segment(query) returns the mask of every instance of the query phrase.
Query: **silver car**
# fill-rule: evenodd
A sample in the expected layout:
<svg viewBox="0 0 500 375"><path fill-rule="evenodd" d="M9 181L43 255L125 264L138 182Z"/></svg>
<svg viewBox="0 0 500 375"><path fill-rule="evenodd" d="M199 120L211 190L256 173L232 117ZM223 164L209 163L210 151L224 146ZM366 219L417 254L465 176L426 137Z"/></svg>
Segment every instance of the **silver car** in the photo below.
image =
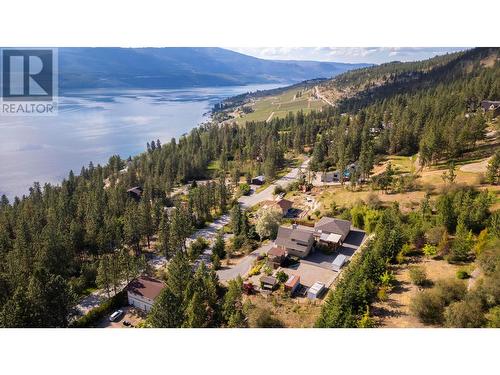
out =
<svg viewBox="0 0 500 375"><path fill-rule="evenodd" d="M116 311L109 317L109 321L112 322L113 322L119 319L123 314L123 310L120 309Z"/></svg>

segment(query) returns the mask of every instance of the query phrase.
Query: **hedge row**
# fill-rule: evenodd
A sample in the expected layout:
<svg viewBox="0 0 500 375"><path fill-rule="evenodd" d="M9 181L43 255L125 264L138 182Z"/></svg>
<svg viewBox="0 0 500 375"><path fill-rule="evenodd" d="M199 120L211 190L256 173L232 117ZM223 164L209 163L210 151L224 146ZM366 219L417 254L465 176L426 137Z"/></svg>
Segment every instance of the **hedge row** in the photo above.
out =
<svg viewBox="0 0 500 375"><path fill-rule="evenodd" d="M99 306L91 310L85 315L79 319L71 323L68 327L75 328L89 328L94 327L104 316L111 314L115 310L123 306L128 304L127 295L126 291L121 291L114 296L107 300Z"/></svg>

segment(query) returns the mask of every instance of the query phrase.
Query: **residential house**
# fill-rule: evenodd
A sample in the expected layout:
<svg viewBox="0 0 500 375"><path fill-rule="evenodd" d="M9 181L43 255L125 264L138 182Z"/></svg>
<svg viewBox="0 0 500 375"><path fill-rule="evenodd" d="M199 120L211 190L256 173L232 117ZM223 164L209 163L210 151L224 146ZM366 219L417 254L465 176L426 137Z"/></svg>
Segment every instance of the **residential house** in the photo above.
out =
<svg viewBox="0 0 500 375"><path fill-rule="evenodd" d="M285 250L289 256L296 256L304 259L310 253L314 240L313 232L311 230L300 228L295 224L290 227L279 226L277 237L275 241L275 246Z"/></svg>
<svg viewBox="0 0 500 375"><path fill-rule="evenodd" d="M336 170L337 171L323 172L321 176L321 181L326 183L337 182L340 180L340 172Z"/></svg>
<svg viewBox="0 0 500 375"><path fill-rule="evenodd" d="M262 175L252 178L251 183L251 184L258 185L263 185L265 182L265 177Z"/></svg>
<svg viewBox="0 0 500 375"><path fill-rule="evenodd" d="M127 194L132 198L137 201L139 201L142 195L143 191L143 190L140 186L136 186L127 190Z"/></svg>
<svg viewBox="0 0 500 375"><path fill-rule="evenodd" d="M481 106L484 112L486 112L490 111L493 113L493 117L500 115L500 101L496 101L484 100L482 101L481 102Z"/></svg>
<svg viewBox="0 0 500 375"><path fill-rule="evenodd" d="M158 296L165 286L163 282L154 278L147 276L142 276L133 280L129 283L125 289L127 292L128 301L129 305L133 306L142 310L146 312L150 311L157 296Z"/></svg>
<svg viewBox="0 0 500 375"><path fill-rule="evenodd" d="M262 207L275 209L281 213L283 217L287 215L292 207L293 203L290 201L286 199L279 199L275 201L273 201L269 200L264 202L262 206Z"/></svg>
<svg viewBox="0 0 500 375"><path fill-rule="evenodd" d="M315 223L314 230L314 236L316 240L319 245L326 246L334 250L341 246L350 232L351 222L344 220L328 217L322 217L319 221Z"/></svg>

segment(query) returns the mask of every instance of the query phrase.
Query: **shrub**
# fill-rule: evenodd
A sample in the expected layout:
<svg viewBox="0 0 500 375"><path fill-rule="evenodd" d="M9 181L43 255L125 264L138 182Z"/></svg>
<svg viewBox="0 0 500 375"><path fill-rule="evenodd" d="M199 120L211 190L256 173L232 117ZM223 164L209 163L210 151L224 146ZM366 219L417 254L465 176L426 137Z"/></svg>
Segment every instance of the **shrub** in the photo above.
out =
<svg viewBox="0 0 500 375"><path fill-rule="evenodd" d="M445 309L444 314L445 327L468 328L475 328L483 326L485 322L485 319L480 304L474 301L461 301L452 303Z"/></svg>
<svg viewBox="0 0 500 375"><path fill-rule="evenodd" d="M272 275L273 271L271 267L270 268L267 264L262 267L262 272L264 272L264 274L268 276Z"/></svg>
<svg viewBox="0 0 500 375"><path fill-rule="evenodd" d="M458 279L466 279L470 278L470 274L467 271L463 270L458 270L456 274Z"/></svg>
<svg viewBox="0 0 500 375"><path fill-rule="evenodd" d="M212 259L212 263L214 270L219 270L221 266L221 262L219 256L216 254L215 254Z"/></svg>
<svg viewBox="0 0 500 375"><path fill-rule="evenodd" d="M463 299L466 293L466 287L464 282L459 280L453 279L449 279L447 280L440 280L436 283L435 290L443 300L444 304L447 305L452 302L457 301Z"/></svg>
<svg viewBox="0 0 500 375"><path fill-rule="evenodd" d="M444 304L442 299L438 293L434 290L426 290L419 293L411 300L410 307L410 311L422 322L428 324L441 324L443 320L443 316Z"/></svg>
<svg viewBox="0 0 500 375"><path fill-rule="evenodd" d="M437 255L438 251L436 246L430 244L426 244L423 248L423 252L425 256L429 257L433 257Z"/></svg>
<svg viewBox="0 0 500 375"><path fill-rule="evenodd" d="M492 328L500 328L500 306L496 306L496 307L491 308L486 315L487 323L487 327Z"/></svg>
<svg viewBox="0 0 500 375"><path fill-rule="evenodd" d="M188 249L188 254L191 259L194 259L198 257L208 246L208 242L202 237L198 237L197 239L192 242L191 243Z"/></svg>
<svg viewBox="0 0 500 375"><path fill-rule="evenodd" d="M285 283L288 279L288 275L283 271L278 271L276 275L276 279L281 283Z"/></svg>
<svg viewBox="0 0 500 375"><path fill-rule="evenodd" d="M263 264L262 262L258 262L258 263L254 265L254 266L250 271L248 274L248 276L253 276L259 274L261 271Z"/></svg>
<svg viewBox="0 0 500 375"><path fill-rule="evenodd" d="M388 288L386 287L381 287L377 292L377 299L379 299L381 301L386 301L388 297L387 294Z"/></svg>
<svg viewBox="0 0 500 375"><path fill-rule="evenodd" d="M386 270L380 277L380 281L382 286L388 288L388 289L391 288L395 281L395 278L393 273Z"/></svg>
<svg viewBox="0 0 500 375"><path fill-rule="evenodd" d="M428 230L427 229L426 235L427 241L432 245L438 245L442 238L445 231L446 231L444 227L442 226L435 226L437 227L433 227Z"/></svg>
<svg viewBox="0 0 500 375"><path fill-rule="evenodd" d="M367 307L366 311L358 322L358 327L361 328L373 328L377 325L376 324L373 318L371 318L369 312L369 308Z"/></svg>
<svg viewBox="0 0 500 375"><path fill-rule="evenodd" d="M409 275L411 280L414 285L420 286L424 286L428 281L427 276L425 271L422 267L414 266L409 268Z"/></svg>
<svg viewBox="0 0 500 375"><path fill-rule="evenodd" d="M285 193L285 190L282 186L277 184L274 189L273 194L276 195L282 194Z"/></svg>
<svg viewBox="0 0 500 375"><path fill-rule="evenodd" d="M366 205L372 209L379 209L381 206L381 202L379 198L378 199L378 195L373 192L370 192L366 199Z"/></svg>
<svg viewBox="0 0 500 375"><path fill-rule="evenodd" d="M250 186L246 183L244 183L239 185L239 190L241 194L242 195L246 195L250 194L250 190L251 190Z"/></svg>
<svg viewBox="0 0 500 375"><path fill-rule="evenodd" d="M400 264L404 263L405 260L407 255L411 253L412 249L413 249L411 244L407 243L405 243L397 254L395 259L398 264Z"/></svg>
<svg viewBox="0 0 500 375"><path fill-rule="evenodd" d="M256 319L256 326L259 328L280 328L284 327L284 325L282 321L277 318L274 317L269 309L263 309L261 310L260 310L258 315Z"/></svg>

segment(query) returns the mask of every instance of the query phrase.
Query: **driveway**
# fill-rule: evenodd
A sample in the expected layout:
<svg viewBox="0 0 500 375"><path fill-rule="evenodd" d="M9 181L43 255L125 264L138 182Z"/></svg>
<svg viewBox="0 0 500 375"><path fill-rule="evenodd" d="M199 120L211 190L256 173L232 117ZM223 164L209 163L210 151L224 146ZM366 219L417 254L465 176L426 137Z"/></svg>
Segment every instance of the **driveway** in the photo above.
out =
<svg viewBox="0 0 500 375"><path fill-rule="evenodd" d="M109 316L107 315L97 324L97 328L133 328L123 325L123 321L129 321L134 327L145 320L145 313L139 310L132 306L125 306L120 308L124 313L120 319L113 322L109 322Z"/></svg>
<svg viewBox="0 0 500 375"><path fill-rule="evenodd" d="M218 231L224 227L230 221L230 217L228 214L224 214L213 222L208 225L204 228L198 230L193 233L186 241L188 245L198 237L202 237L209 241L209 245L198 258L193 264L193 268L197 269L201 262L204 262L208 266L211 262L212 247L216 237ZM225 239L229 238L233 235L228 235L224 235Z"/></svg>
<svg viewBox="0 0 500 375"><path fill-rule="evenodd" d="M272 248L274 242L269 242L255 250L251 253L243 258L240 262L235 265L231 267L226 267L216 271L220 281L227 281L235 278L239 275L243 277L249 272L255 259L262 253L265 253Z"/></svg>
<svg viewBox="0 0 500 375"><path fill-rule="evenodd" d="M336 251L332 254L326 254L318 250L310 253L305 259L301 260L301 264L302 263L310 264L314 266L332 270L332 263L337 256L337 255L341 254L346 256L348 262L364 241L366 237L366 233L359 229L352 229L348 235L342 246Z"/></svg>

